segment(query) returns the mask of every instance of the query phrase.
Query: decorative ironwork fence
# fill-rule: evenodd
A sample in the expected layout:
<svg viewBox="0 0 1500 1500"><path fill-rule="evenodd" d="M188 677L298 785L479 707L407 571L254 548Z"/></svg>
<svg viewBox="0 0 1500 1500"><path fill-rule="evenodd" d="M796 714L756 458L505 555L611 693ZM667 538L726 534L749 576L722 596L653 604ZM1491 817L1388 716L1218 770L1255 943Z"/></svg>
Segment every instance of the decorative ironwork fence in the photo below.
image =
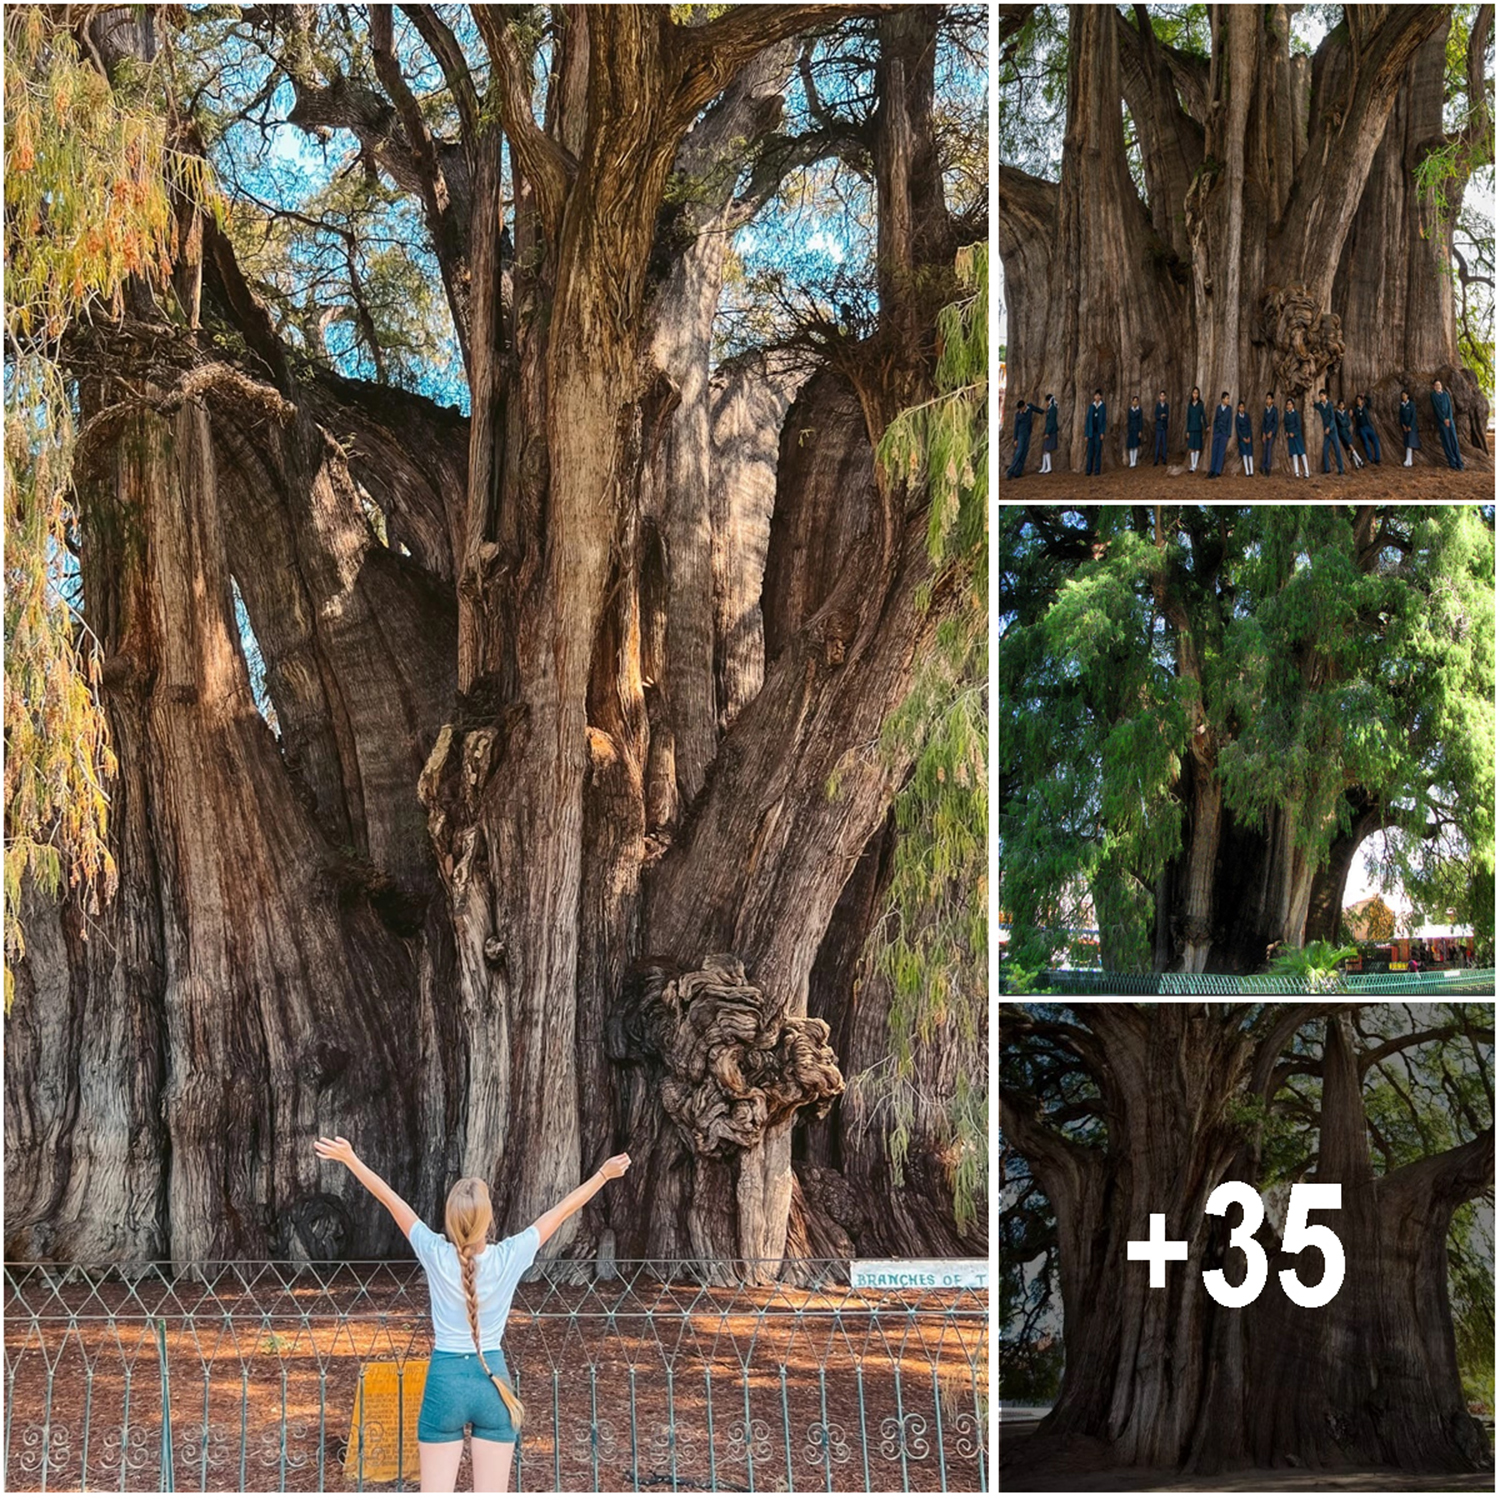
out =
<svg viewBox="0 0 1500 1500"><path fill-rule="evenodd" d="M511 1482L526 1491L985 1491L987 1486L987 1293L880 1293L848 1287L846 1264L801 1261L797 1285L759 1283L752 1266L740 1285L705 1285L685 1263L619 1263L612 1278L597 1278L593 1262L551 1262L518 1290L506 1333L507 1360L528 1415ZM432 1336L424 1278L416 1264L367 1261L313 1269L282 1262L127 1267L7 1266L4 1310L5 1394L3 1488L14 1490L269 1490L416 1489L415 1406Z"/></svg>
<svg viewBox="0 0 1500 1500"><path fill-rule="evenodd" d="M1037 978L1037 992L1073 995L1234 995L1303 995L1316 993L1304 978L1281 975L1238 975L1179 973L1128 973L1083 969L1043 971ZM1337 975L1337 988L1325 993L1414 995L1443 994L1494 995L1495 969L1351 973Z"/></svg>

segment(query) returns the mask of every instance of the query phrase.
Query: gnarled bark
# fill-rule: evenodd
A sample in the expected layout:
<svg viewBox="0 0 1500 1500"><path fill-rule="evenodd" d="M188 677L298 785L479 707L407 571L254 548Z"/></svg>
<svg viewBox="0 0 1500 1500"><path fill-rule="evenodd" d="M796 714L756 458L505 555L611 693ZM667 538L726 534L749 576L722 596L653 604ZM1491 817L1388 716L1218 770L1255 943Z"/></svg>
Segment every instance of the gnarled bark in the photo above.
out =
<svg viewBox="0 0 1500 1500"><path fill-rule="evenodd" d="M1091 1440L1096 1461L1107 1467L1167 1468L1208 1475L1235 1468L1380 1464L1419 1471L1469 1470L1489 1464L1488 1443L1465 1409L1447 1303L1446 1236L1454 1207L1484 1191L1494 1166L1492 1128L1458 1148L1378 1178L1372 1169L1357 1061L1338 1006L1327 1013L1315 1180L1342 1184L1342 1207L1330 1219L1347 1257L1344 1285L1333 1301L1315 1313L1291 1303L1276 1283L1287 1265L1309 1286L1323 1273L1320 1254L1284 1255L1278 1229L1267 1221L1257 1236L1271 1263L1267 1289L1244 1309L1223 1308L1204 1291L1200 1273L1220 1266L1233 1284L1243 1279L1243 1257L1228 1250L1227 1220L1203 1212L1209 1192L1224 1179L1259 1182L1259 1136L1231 1123L1227 1103L1265 1092L1282 1040L1212 1006L1115 1007L1104 1005L1070 1030L1099 1091L1107 1135L1097 1148L1066 1139L1043 1121L1035 1098L1001 1085L1001 1131L1027 1159L1056 1213L1067 1354L1062 1393L1035 1437L1001 1452L1013 1484L1078 1438ZM1150 1289L1145 1267L1127 1261L1127 1241L1143 1238L1151 1214L1164 1214L1167 1238L1186 1241L1186 1263L1168 1265L1166 1289ZM1307 1021L1317 1007L1283 1008L1287 1022Z"/></svg>
<svg viewBox="0 0 1500 1500"><path fill-rule="evenodd" d="M1084 414L1098 386L1111 415L1102 462L1124 464L1124 411L1135 394L1147 410L1164 387L1172 404L1169 451L1185 449L1185 405L1196 384L1210 413L1221 390L1258 412L1264 392L1298 402L1307 434L1317 390L1326 384L1335 399L1369 391L1382 429L1393 439L1402 385L1425 402L1433 376L1445 379L1471 445L1484 454L1488 407L1472 375L1461 368L1453 328L1450 239L1465 180L1449 183L1446 216L1421 198L1413 173L1422 156L1442 140L1442 70L1449 15L1443 7L1399 6L1354 10L1326 36L1310 68L1290 50L1290 6L1211 7L1212 54L1207 68L1155 40L1146 6L1137 6L1133 23L1112 7L1074 7L1068 39L1068 124L1058 185L1000 166L999 238L1008 321L1007 402L1057 394L1060 410L1058 465L1082 468ZM1147 201L1143 203L1127 168L1120 110L1124 101L1140 132ZM1489 16L1477 19L1476 97L1484 97L1482 57Z"/></svg>

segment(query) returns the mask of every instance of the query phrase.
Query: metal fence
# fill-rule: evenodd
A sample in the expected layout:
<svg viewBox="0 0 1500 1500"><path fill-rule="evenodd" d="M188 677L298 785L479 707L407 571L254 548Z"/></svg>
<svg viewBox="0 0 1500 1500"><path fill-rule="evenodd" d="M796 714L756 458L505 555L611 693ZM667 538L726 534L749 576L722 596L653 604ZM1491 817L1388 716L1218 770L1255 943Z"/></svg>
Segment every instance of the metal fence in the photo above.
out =
<svg viewBox="0 0 1500 1500"><path fill-rule="evenodd" d="M797 1284L765 1284L705 1285L685 1263L619 1263L612 1278L597 1278L594 1263L552 1262L518 1289L505 1336L506 1357L528 1414L511 1479L517 1491L985 1491L987 1486L987 1293L895 1293L850 1289L846 1263L798 1262ZM3 1487L7 1490L321 1490L418 1488L414 1425L432 1332L424 1277L415 1263L362 1262L312 1269L287 1263L226 1263L100 1269L7 1265L4 1311L5 1393Z"/></svg>
<svg viewBox="0 0 1500 1500"><path fill-rule="evenodd" d="M1202 996L1301 995L1316 993L1304 978L1282 975L1235 975L1180 973L1130 973L1083 969L1043 971L1037 978L1037 992L1071 995L1198 995ZM1320 993L1416 995L1443 994L1494 995L1495 969L1351 973L1337 975L1337 988Z"/></svg>

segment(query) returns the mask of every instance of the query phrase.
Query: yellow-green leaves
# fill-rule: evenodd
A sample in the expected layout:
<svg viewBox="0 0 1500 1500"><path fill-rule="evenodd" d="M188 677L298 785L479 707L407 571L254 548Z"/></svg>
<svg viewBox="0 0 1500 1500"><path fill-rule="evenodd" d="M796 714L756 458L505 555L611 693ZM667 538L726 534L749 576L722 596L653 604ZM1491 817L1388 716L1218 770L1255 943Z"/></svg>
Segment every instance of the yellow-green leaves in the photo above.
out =
<svg viewBox="0 0 1500 1500"><path fill-rule="evenodd" d="M987 731L985 693L985 599L988 432L986 396L988 294L985 246L973 246L958 256L957 273L966 294L939 316L940 349L934 398L899 415L881 439L878 461L931 499L928 548L936 568L957 571L962 587L960 608L939 626L936 648L918 669L906 700L883 728L882 754L913 765L895 805L897 839L891 858L888 917L872 937L874 964L890 985L890 1062L881 1081L888 1107L887 1144L898 1179L915 1120L916 1052L943 1028L958 1048L957 1082L948 1113L950 1181L959 1224L972 1222L985 1200L987 1159L985 1068L982 1021L987 1007Z"/></svg>
<svg viewBox="0 0 1500 1500"><path fill-rule="evenodd" d="M56 358L58 338L80 314L117 315L123 310L122 284L132 275L161 285L181 248L172 191L195 203L207 203L211 190L207 165L170 147L159 81L148 68L123 72L114 89L49 6L15 6L5 14L5 224L7 369L4 450L5 500L5 1005L12 1003L12 965L25 949L19 914L23 879L54 898L71 886L92 911L113 892L116 871L107 846L108 782L115 770L104 714L96 698L98 658L72 607L78 583L68 535L74 521L71 462L75 433L73 399Z"/></svg>

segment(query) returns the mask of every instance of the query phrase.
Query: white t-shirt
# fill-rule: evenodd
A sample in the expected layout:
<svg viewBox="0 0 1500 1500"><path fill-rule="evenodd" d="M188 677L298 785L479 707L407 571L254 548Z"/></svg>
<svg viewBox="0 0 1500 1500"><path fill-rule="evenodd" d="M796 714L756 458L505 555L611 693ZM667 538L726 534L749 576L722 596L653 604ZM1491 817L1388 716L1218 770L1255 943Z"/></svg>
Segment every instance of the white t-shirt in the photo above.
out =
<svg viewBox="0 0 1500 1500"><path fill-rule="evenodd" d="M430 1292L436 1352L472 1353L475 1347L468 1317L457 1248L447 1239L417 1219L408 1236L426 1276ZM481 1346L486 1351L500 1347L513 1296L521 1275L534 1261L539 1248L539 1237L534 1224L513 1237L487 1246L474 1258Z"/></svg>

